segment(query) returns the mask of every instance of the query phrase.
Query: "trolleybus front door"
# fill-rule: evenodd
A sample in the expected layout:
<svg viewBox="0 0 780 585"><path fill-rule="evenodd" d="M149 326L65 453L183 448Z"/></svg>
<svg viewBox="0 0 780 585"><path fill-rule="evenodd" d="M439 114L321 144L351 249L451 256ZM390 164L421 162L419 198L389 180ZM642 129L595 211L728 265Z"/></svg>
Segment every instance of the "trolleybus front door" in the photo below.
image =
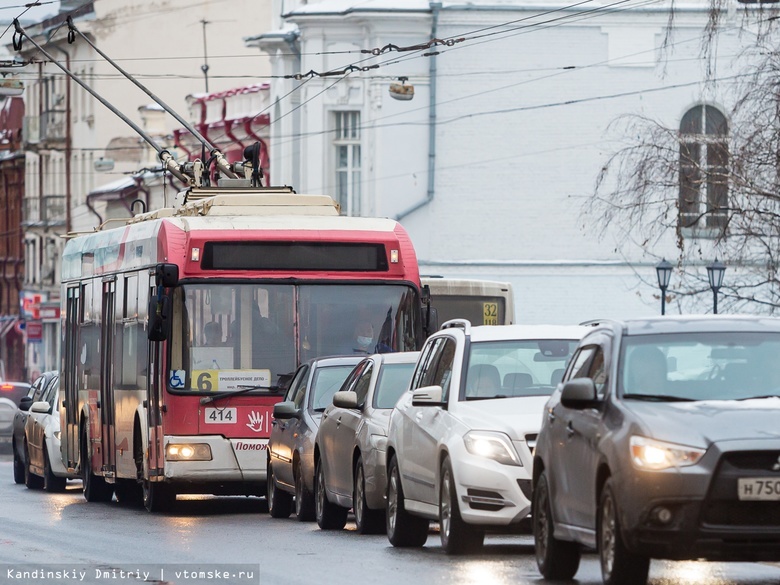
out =
<svg viewBox="0 0 780 585"><path fill-rule="evenodd" d="M62 438L61 449L63 461L69 469L77 468L79 457L79 419L77 362L78 356L80 324L82 320L82 308L79 285L68 288L66 292L66 301L64 349L64 357L61 375L62 396L64 404L64 420L61 419Z"/></svg>

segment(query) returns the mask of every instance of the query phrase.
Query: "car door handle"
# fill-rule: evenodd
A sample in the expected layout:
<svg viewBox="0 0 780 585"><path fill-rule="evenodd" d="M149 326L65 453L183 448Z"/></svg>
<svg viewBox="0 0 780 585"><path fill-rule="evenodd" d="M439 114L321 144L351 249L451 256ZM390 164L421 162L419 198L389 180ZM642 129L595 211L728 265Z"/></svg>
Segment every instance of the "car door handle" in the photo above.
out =
<svg viewBox="0 0 780 585"><path fill-rule="evenodd" d="M423 414L422 412L418 412L415 416L416 420L418 421L422 420L423 416Z"/></svg>
<svg viewBox="0 0 780 585"><path fill-rule="evenodd" d="M340 425L341 423L341 416L337 419L336 425L337 429Z"/></svg>
<svg viewBox="0 0 780 585"><path fill-rule="evenodd" d="M550 412L547 413L547 417L549 422L552 423L555 421L556 417L554 413L550 411Z"/></svg>
<svg viewBox="0 0 780 585"><path fill-rule="evenodd" d="M571 421L569 421L567 425L566 430L567 435L569 438L573 436L575 434L575 430L574 429Z"/></svg>

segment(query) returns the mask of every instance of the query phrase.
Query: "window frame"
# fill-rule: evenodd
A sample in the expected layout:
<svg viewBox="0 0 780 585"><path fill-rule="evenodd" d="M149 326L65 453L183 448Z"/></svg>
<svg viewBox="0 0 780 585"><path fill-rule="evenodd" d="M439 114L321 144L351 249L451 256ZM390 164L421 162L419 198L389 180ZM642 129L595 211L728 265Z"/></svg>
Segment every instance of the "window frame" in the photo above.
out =
<svg viewBox="0 0 780 585"><path fill-rule="evenodd" d="M725 114L716 106L709 104L698 104L688 109L681 118L679 130L678 193L678 228L683 235L694 235L704 237L717 237L723 234L728 224L729 184L729 123Z"/></svg>

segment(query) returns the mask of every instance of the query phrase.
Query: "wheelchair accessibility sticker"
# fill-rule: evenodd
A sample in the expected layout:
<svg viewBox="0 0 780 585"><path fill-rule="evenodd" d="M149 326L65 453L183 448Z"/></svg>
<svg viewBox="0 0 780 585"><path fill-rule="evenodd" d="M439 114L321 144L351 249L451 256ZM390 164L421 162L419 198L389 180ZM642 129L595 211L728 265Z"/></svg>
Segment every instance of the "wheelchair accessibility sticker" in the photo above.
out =
<svg viewBox="0 0 780 585"><path fill-rule="evenodd" d="M185 384L185 370L171 370L169 376L169 387L174 388L184 388Z"/></svg>

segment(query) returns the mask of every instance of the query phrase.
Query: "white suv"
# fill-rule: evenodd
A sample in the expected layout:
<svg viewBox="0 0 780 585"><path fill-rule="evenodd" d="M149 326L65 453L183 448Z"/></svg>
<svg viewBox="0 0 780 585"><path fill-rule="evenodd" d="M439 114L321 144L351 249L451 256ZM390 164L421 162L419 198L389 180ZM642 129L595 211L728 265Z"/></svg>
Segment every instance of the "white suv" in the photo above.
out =
<svg viewBox="0 0 780 585"><path fill-rule="evenodd" d="M439 520L442 546L449 553L464 553L481 547L487 527L517 524L527 517L531 507L532 449L541 425L544 405L560 381L567 361L586 329L578 326L524 325L472 327L466 320L451 320L428 339L421 353L408 391L399 400L391 415L388 436L387 534L392 545L402 547L422 546L427 538L429 520Z"/></svg>

